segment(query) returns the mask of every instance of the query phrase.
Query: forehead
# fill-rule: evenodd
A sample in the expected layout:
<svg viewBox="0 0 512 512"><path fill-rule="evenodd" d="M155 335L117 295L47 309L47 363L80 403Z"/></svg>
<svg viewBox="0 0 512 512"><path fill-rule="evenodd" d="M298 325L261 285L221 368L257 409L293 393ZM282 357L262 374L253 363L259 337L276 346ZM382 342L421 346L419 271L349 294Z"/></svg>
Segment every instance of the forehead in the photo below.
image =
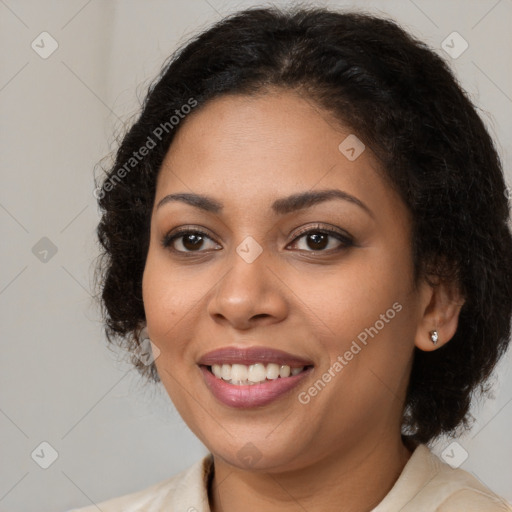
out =
<svg viewBox="0 0 512 512"><path fill-rule="evenodd" d="M381 170L370 148L364 146L357 136L308 98L294 92L280 90L254 96L238 95L226 95L212 100L193 112L182 122L165 158L158 180L156 202L166 194L174 192L188 192L222 196L224 202L246 204L262 200L270 204L274 198L315 189L338 188L356 196L364 196L367 201L382 201L384 196L391 196L396 201L394 193L381 177Z"/></svg>

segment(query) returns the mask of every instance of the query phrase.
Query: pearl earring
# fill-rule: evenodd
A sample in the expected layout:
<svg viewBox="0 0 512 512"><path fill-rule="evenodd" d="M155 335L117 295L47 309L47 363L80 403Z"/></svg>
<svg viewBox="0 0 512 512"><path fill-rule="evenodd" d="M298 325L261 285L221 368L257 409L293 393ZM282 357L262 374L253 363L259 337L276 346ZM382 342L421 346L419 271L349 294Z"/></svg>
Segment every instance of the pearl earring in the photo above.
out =
<svg viewBox="0 0 512 512"><path fill-rule="evenodd" d="M433 344L436 346L439 338L438 332L437 330L434 330L430 331L430 338Z"/></svg>

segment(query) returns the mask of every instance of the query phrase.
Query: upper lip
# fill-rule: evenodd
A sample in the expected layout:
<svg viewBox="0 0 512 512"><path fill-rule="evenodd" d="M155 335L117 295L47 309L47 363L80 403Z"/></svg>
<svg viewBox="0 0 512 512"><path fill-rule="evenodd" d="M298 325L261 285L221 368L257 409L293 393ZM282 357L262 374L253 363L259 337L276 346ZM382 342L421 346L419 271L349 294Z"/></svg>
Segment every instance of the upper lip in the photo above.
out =
<svg viewBox="0 0 512 512"><path fill-rule="evenodd" d="M274 363L294 367L309 366L313 364L311 361L299 356L269 347L254 346L245 348L233 347L226 347L214 350L205 354L199 359L198 364L208 366L216 364L241 364L248 365L258 363Z"/></svg>

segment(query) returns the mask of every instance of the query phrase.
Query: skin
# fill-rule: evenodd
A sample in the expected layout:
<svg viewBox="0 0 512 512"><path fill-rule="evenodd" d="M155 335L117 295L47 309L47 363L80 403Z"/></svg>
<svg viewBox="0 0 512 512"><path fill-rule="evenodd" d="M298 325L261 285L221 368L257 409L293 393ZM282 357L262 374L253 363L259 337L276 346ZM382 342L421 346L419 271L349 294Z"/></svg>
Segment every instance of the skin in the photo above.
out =
<svg viewBox="0 0 512 512"><path fill-rule="evenodd" d="M439 348L455 334L460 305L455 287L443 284L433 288L423 280L414 284L411 248L411 219L404 203L384 178L370 147L352 162L337 147L351 132L312 102L289 90L269 90L255 97L228 95L211 101L184 119L164 161L157 184L148 255L143 278L143 296L149 336L161 352L155 362L163 384L185 422L214 455L215 473L208 497L212 512L323 510L367 511L377 505L388 493L411 455L400 436L401 415L415 346L425 351ZM208 390L196 361L211 350L229 346L270 346L312 360L315 369L302 385L268 405L253 409L235 409L218 402ZM305 405L298 400L299 392L308 390L350 347L359 334L376 323L396 302L403 307L319 393ZM333 199L284 215L277 215L270 206L274 200L293 194L328 189L340 189L364 203L371 213L351 201ZM209 195L225 206L215 214L178 201L157 205L166 195L179 192ZM320 249L308 235L297 238L300 227L318 231L318 224L348 233L355 244L346 246L331 235ZM166 235L180 226L200 228L209 234L196 249L182 237L174 241L175 252L161 244ZM262 254L249 264L235 250L250 235L262 248ZM237 455L240 449L255 451L259 460L251 465ZM429 331L435 328L440 332L437 348L430 342Z"/></svg>

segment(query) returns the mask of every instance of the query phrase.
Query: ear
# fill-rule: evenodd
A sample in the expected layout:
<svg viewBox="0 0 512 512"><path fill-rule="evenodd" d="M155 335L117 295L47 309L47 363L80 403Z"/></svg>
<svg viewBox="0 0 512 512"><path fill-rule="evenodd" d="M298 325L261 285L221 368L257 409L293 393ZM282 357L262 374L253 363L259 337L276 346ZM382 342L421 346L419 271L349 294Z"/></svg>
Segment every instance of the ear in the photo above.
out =
<svg viewBox="0 0 512 512"><path fill-rule="evenodd" d="M451 340L457 329L460 311L465 301L461 294L458 283L451 281L440 281L436 283L430 283L425 280L421 283L422 307L421 316L418 326L415 338L415 346L419 349L425 351L432 351L438 349ZM433 343L430 333L435 330L438 334L438 338L437 345Z"/></svg>

